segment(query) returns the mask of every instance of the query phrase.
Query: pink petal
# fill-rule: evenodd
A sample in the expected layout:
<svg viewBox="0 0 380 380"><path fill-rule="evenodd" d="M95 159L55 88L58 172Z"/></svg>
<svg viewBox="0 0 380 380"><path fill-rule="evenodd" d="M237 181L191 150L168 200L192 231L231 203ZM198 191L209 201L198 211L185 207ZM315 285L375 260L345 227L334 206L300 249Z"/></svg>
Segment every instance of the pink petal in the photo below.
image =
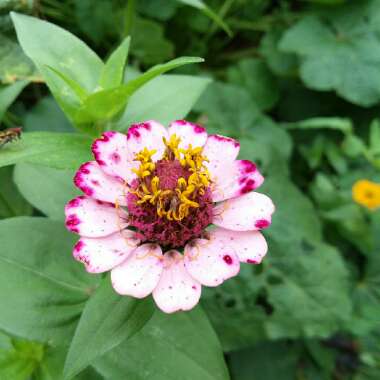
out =
<svg viewBox="0 0 380 380"><path fill-rule="evenodd" d="M183 120L179 120L172 122L169 126L169 134L170 136L174 134L181 139L180 147L184 149L188 148L190 144L194 147L202 147L205 145L207 138L207 133L205 128L199 125Z"/></svg>
<svg viewBox="0 0 380 380"><path fill-rule="evenodd" d="M214 202L219 202L223 200L239 196L258 188L263 183L264 179L263 177L257 169L255 164L250 161L244 160L237 160L230 163L227 163L217 168L213 173L211 177L213 185L213 192L212 194Z"/></svg>
<svg viewBox="0 0 380 380"><path fill-rule="evenodd" d="M163 257L161 248L155 244L145 244L138 247L123 263L116 267L111 272L111 276L112 284L116 292L122 295L127 295L139 298L143 298L150 294L157 285L160 279L163 268Z"/></svg>
<svg viewBox="0 0 380 380"><path fill-rule="evenodd" d="M178 251L172 250L164 254L164 268L159 283L153 291L153 297L158 307L163 311L167 313L171 313L182 310L184 311L192 309L199 301L201 294L201 287L200 283L191 277L188 273L185 267L183 257Z"/></svg>
<svg viewBox="0 0 380 380"><path fill-rule="evenodd" d="M135 249L139 242L139 240L135 238L135 232L128 230L123 230L123 231L115 233L107 237L99 238L88 238L82 237L74 247L73 254L75 259L83 263L87 271L91 273L100 273L108 271L123 262L131 253Z"/></svg>
<svg viewBox="0 0 380 380"><path fill-rule="evenodd" d="M75 185L87 195L96 199L107 202L114 203L124 206L126 205L126 196L127 190L126 185L112 177L105 174L96 161L91 161L82 165L77 172L74 178Z"/></svg>
<svg viewBox="0 0 380 380"><path fill-rule="evenodd" d="M132 125L129 129L127 135L128 142L129 156L130 160L133 160L136 154L146 148L150 150L156 149L156 153L152 157L154 161L160 160L165 150L165 145L163 141L163 137L168 138L168 134L166 128L157 122L152 120L143 123L137 124Z"/></svg>
<svg viewBox="0 0 380 380"><path fill-rule="evenodd" d="M213 240L222 241L227 246L233 249L233 250L238 257L240 261L253 264L259 264L267 253L268 247L267 243L263 235L258 231L233 231L224 229L218 227L210 232L210 239Z"/></svg>
<svg viewBox="0 0 380 380"><path fill-rule="evenodd" d="M234 276L239 272L240 264L238 257L232 249L225 245L223 241L200 239L196 239L185 246L185 267L191 276L202 284L208 286L215 286L219 285L226 280Z"/></svg>
<svg viewBox="0 0 380 380"><path fill-rule="evenodd" d="M231 138L219 135L209 135L205 145L203 149L203 155L208 158L209 162L205 164L213 177L214 172L220 170L226 164L233 162L237 158L240 148L239 142Z"/></svg>
<svg viewBox="0 0 380 380"><path fill-rule="evenodd" d="M267 227L271 224L271 216L276 208L269 197L263 194L255 192L251 192L236 198L229 199L217 205L214 209L214 216L213 223L218 226L235 231L243 231L258 230Z"/></svg>
<svg viewBox="0 0 380 380"><path fill-rule="evenodd" d="M108 131L103 133L101 138L95 140L92 146L93 155L97 162L105 173L123 181L130 182L135 178L135 174L131 170L133 166L128 157L127 135L121 133L112 131Z"/></svg>
<svg viewBox="0 0 380 380"><path fill-rule="evenodd" d="M107 203L84 196L80 196L67 203L65 208L66 222L66 227L71 231L77 233L82 236L89 237L103 237L123 229L129 224L126 222L127 214L123 209L116 209L114 205L110 203Z"/></svg>

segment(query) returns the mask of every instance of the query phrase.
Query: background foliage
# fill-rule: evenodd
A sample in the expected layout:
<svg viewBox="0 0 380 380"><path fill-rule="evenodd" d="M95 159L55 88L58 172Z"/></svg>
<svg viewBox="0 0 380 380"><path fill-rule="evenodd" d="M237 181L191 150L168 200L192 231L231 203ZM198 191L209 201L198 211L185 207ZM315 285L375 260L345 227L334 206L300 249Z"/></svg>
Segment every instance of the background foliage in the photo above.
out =
<svg viewBox="0 0 380 380"><path fill-rule="evenodd" d="M23 125L23 140L5 145L0 151L0 378L5 380L40 379L172 379L233 380L342 379L363 380L380 379L380 211L370 211L353 202L351 190L355 181L365 178L380 182L380 6L378 0L207 0L142 0L138 1L106 0L26 0L0 0L0 128ZM154 310L149 299L142 302L114 295L107 278L86 274L70 255L75 238L63 228L63 205L78 192L72 186L73 173L80 163L90 158L90 141L104 129L126 130L131 123L153 118L165 123L184 117L204 124L211 131L232 136L241 140L241 157L256 161L267 178L262 190L270 194L278 208L271 227L266 233L271 250L261 266L242 266L240 275L215 289L205 289L201 306L191 312L168 316ZM86 42L87 46L64 30L22 15L29 14L60 26ZM202 61L188 56L205 58L204 64L183 65ZM174 68L174 73L156 76ZM128 67L122 70L128 55Z"/></svg>

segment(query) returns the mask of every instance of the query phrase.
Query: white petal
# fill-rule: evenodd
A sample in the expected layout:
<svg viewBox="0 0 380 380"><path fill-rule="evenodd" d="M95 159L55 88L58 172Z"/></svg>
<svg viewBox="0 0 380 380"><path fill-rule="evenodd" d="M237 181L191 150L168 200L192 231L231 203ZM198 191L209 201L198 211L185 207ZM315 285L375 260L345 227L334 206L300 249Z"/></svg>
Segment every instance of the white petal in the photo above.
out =
<svg viewBox="0 0 380 380"><path fill-rule="evenodd" d="M187 270L191 276L202 284L208 286L215 286L219 285L226 280L234 276L239 272L240 264L238 257L233 250L220 241L201 239L196 239L185 246L185 265Z"/></svg>
<svg viewBox="0 0 380 380"><path fill-rule="evenodd" d="M103 237L123 229L129 224L126 222L127 214L123 209L116 209L113 204L100 201L84 196L80 196L68 202L65 208L66 222L66 227L71 231L77 233L82 236L89 237Z"/></svg>
<svg viewBox="0 0 380 380"><path fill-rule="evenodd" d="M171 123L169 127L169 136L175 134L176 136L181 138L180 147L186 150L191 144L193 148L198 147L202 147L205 145L207 138L207 133L205 128L199 125L183 120L178 120Z"/></svg>
<svg viewBox="0 0 380 380"><path fill-rule="evenodd" d="M263 194L255 192L251 192L236 198L229 199L221 203L214 207L214 215L213 224L228 229L236 231L244 231L257 230L268 227L271 223L271 216L275 209L273 203L269 197Z"/></svg>
<svg viewBox="0 0 380 380"><path fill-rule="evenodd" d="M210 239L220 241L233 250L241 262L253 264L259 264L267 253L268 247L267 243L263 235L258 231L232 231L218 227L210 232Z"/></svg>
<svg viewBox="0 0 380 380"><path fill-rule="evenodd" d="M201 287L200 283L191 277L185 268L183 256L177 251L172 250L164 254L164 268L159 282L153 292L153 297L158 307L163 311L167 313L171 313L182 310L184 311L192 309L199 301L201 293Z"/></svg>
<svg viewBox="0 0 380 380"><path fill-rule="evenodd" d="M150 294L157 285L160 279L163 268L163 257L161 249L157 244L145 244L138 247L123 263L116 267L111 272L111 276L112 284L116 292L123 295L127 295L139 298L143 298Z"/></svg>
<svg viewBox="0 0 380 380"><path fill-rule="evenodd" d="M75 259L83 263L87 271L91 273L100 273L108 271L121 263L135 250L139 240L134 238L135 234L133 231L128 230L124 230L121 232L117 232L107 237L99 238L90 238L82 237L74 247L73 254Z"/></svg>
<svg viewBox="0 0 380 380"><path fill-rule="evenodd" d="M123 206L127 205L126 198L127 189L123 182L105 174L96 161L91 161L81 165L74 178L75 185L87 195L94 198L105 202L116 203Z"/></svg>

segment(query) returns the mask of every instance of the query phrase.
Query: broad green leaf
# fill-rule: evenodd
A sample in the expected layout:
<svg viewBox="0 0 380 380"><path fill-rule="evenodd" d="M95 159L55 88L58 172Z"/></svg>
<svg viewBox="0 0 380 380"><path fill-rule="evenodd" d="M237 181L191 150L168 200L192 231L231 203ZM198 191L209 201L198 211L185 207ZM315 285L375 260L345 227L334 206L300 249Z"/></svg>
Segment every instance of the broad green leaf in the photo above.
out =
<svg viewBox="0 0 380 380"><path fill-rule="evenodd" d="M182 58L177 58L164 64L156 65L143 74L123 85L112 89L103 90L93 93L85 100L76 117L76 121L78 124L91 122L97 120L104 120L112 118L114 116L124 108L132 94L148 82L161 74L186 64L202 62L203 59L195 57L180 57Z"/></svg>
<svg viewBox="0 0 380 380"><path fill-rule="evenodd" d="M75 170L60 170L49 167L32 164L21 163L16 165L14 175L14 181L21 194L35 207L49 217L55 220L64 220L64 206L69 200L80 194L80 191L75 188L73 181Z"/></svg>
<svg viewBox="0 0 380 380"><path fill-rule="evenodd" d="M151 299L141 300L134 298L121 296L115 292L111 285L110 278L106 277L103 281L101 285L87 303L85 307L71 344L67 357L64 371L66 379L70 379L96 359L134 335L147 323L152 316L154 309Z"/></svg>
<svg viewBox="0 0 380 380"><path fill-rule="evenodd" d="M193 106L207 86L210 84L211 80L207 78L196 77L184 75L163 75L154 79L135 92L128 101L128 107L119 120L111 127L118 130L124 131L133 123L141 122L152 119L156 120L164 125L168 125L173 120L183 119L189 113Z"/></svg>
<svg viewBox="0 0 380 380"><path fill-rule="evenodd" d="M19 217L0 221L0 301L2 308L0 315L0 328L12 334L41 341L48 341L52 344L65 344L70 340L86 302L97 283L99 277L86 275L82 268L72 257L71 253L76 237L66 231L63 223L54 222L46 218Z"/></svg>
<svg viewBox="0 0 380 380"><path fill-rule="evenodd" d="M52 96L47 96L43 98L26 113L23 119L22 125L24 130L28 132L39 131L62 132L74 132L72 125L67 118Z"/></svg>
<svg viewBox="0 0 380 380"><path fill-rule="evenodd" d="M246 59L240 61L237 65L229 68L227 72L229 82L246 88L256 105L262 110L267 110L272 108L278 100L279 96L279 88L278 83L274 75L269 70L264 61L260 59Z"/></svg>
<svg viewBox="0 0 380 380"><path fill-rule="evenodd" d="M67 31L51 23L32 17L12 12L11 16L16 29L18 39L24 51L33 61L39 68L43 65L52 67L79 84L85 89L90 92L96 88L103 66L102 60L83 42Z"/></svg>
<svg viewBox="0 0 380 380"><path fill-rule="evenodd" d="M116 87L122 84L123 77L124 73L124 67L125 67L128 55L130 43L130 37L127 37L119 46L110 56L104 66L100 78L99 83L100 87L105 88L111 88Z"/></svg>
<svg viewBox="0 0 380 380"><path fill-rule="evenodd" d="M370 132L369 147L372 154L376 155L380 155L380 123L378 119L374 119L370 126Z"/></svg>
<svg viewBox="0 0 380 380"><path fill-rule="evenodd" d="M17 189L12 180L13 168L11 167L4 167L0 169L0 218L7 218L15 216L28 215L32 214L32 208L25 200Z"/></svg>
<svg viewBox="0 0 380 380"><path fill-rule="evenodd" d="M27 132L22 135L21 140L7 144L0 151L0 167L22 162L33 163L60 169L70 169L79 167L81 163L91 160L91 147L92 140L87 137L81 135L69 133L37 132Z"/></svg>
<svg viewBox="0 0 380 380"><path fill-rule="evenodd" d="M300 76L307 87L320 91L335 90L340 96L349 101L362 106L372 106L380 101L380 74L378 68L380 61L380 40L377 34L380 30L378 22L379 14L379 8L376 0L360 2L352 2L346 6L327 10L319 17L315 15L304 17L285 33L280 43L280 48L286 52L296 53L301 58Z"/></svg>
<svg viewBox="0 0 380 380"><path fill-rule="evenodd" d="M220 18L221 17L210 8L204 2L200 0L176 0L184 4L191 6L200 10L207 16L211 19L221 28L231 37L232 36L232 32L228 25Z"/></svg>
<svg viewBox="0 0 380 380"><path fill-rule="evenodd" d="M202 310L199 307L193 311L168 315L157 310L150 322L137 334L131 339L124 342L104 356L93 363L94 367L106 378L117 379L122 378L127 374L135 380L179 380L192 380L196 379L209 380L228 380L229 377L219 342L211 326Z"/></svg>
<svg viewBox="0 0 380 380"><path fill-rule="evenodd" d="M8 85L0 85L0 121L1 121L5 113L8 108L18 96L25 87L29 82L30 81L25 80L21 80Z"/></svg>

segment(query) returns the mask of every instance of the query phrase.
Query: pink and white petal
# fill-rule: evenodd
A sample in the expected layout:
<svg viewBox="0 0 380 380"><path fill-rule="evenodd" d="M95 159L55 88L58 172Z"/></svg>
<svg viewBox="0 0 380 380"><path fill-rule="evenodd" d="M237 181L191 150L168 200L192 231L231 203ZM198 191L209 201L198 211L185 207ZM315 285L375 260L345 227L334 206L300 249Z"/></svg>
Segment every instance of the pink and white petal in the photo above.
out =
<svg viewBox="0 0 380 380"><path fill-rule="evenodd" d="M271 223L271 216L275 209L275 207L271 199L267 196L263 194L255 192L251 192L235 198L229 199L221 203L214 207L214 215L213 224L228 229L236 231L248 231L257 230L268 227Z"/></svg>
<svg viewBox="0 0 380 380"><path fill-rule="evenodd" d="M150 294L157 285L160 279L163 269L163 257L161 248L156 244L144 244L135 249L129 257L121 264L115 267L111 272L111 276L112 284L116 292L122 295L127 295L139 298L143 298Z"/></svg>
<svg viewBox="0 0 380 380"><path fill-rule="evenodd" d="M113 131L108 131L103 133L101 138L95 140L92 146L92 151L95 159L105 173L123 181L130 182L135 178L135 174L132 171L133 166L128 157L127 135Z"/></svg>
<svg viewBox="0 0 380 380"><path fill-rule="evenodd" d="M201 239L196 239L185 246L185 256L184 260L186 269L192 277L204 285L212 287L217 286L226 280L237 275L240 269L240 262L235 252L222 241Z"/></svg>
<svg viewBox="0 0 380 380"><path fill-rule="evenodd" d="M178 137L180 137L181 141L179 145L180 148L187 149L190 144L193 148L198 147L203 147L207 140L207 133L205 128L199 125L183 120L178 120L173 122L169 126L169 137L174 134Z"/></svg>
<svg viewBox="0 0 380 380"><path fill-rule="evenodd" d="M156 153L152 157L154 161L161 159L164 152L166 148L163 141L163 137L168 138L168 133L165 127L155 121L151 120L146 122L137 124L133 124L129 129L127 134L128 144L129 158L131 161L134 160L136 154L146 148L150 150L156 149Z"/></svg>
<svg viewBox="0 0 380 380"><path fill-rule="evenodd" d="M82 237L74 247L73 254L74 258L84 264L88 273L101 273L110 270L124 261L136 248L139 243L139 240L135 238L135 233L130 230L124 230L106 237L100 238L90 238Z"/></svg>
<svg viewBox="0 0 380 380"><path fill-rule="evenodd" d="M89 237L103 237L122 230L128 225L127 221L127 213L122 209L116 209L113 204L100 201L84 196L80 196L68 202L65 208L66 222L65 222L67 229L82 236Z"/></svg>
<svg viewBox="0 0 380 380"><path fill-rule="evenodd" d="M116 203L123 206L126 206L126 186L118 180L104 173L104 172L96 161L91 161L81 165L74 178L74 184L88 196L105 202Z"/></svg>
<svg viewBox="0 0 380 380"><path fill-rule="evenodd" d="M242 195L258 188L263 183L264 178L258 170L255 164L247 160L236 160L220 167L215 170L211 177L212 181L212 190L213 188L212 196L214 202L219 202L224 200Z"/></svg>
<svg viewBox="0 0 380 380"><path fill-rule="evenodd" d="M258 231L233 231L218 227L211 231L210 232L210 239L223 242L224 244L232 249L238 257L241 262L253 264L260 264L267 252L268 246L264 236Z"/></svg>
<svg viewBox="0 0 380 380"><path fill-rule="evenodd" d="M153 297L157 305L163 312L172 313L180 310L184 311L192 309L199 301L201 294L201 287L200 283L190 276L185 267L183 257L178 251L172 250L164 254L164 268L159 282L153 291Z"/></svg>
<svg viewBox="0 0 380 380"><path fill-rule="evenodd" d="M212 176L215 171L220 170L226 164L234 161L237 157L239 153L240 148L240 144L238 141L231 138L219 135L209 135L207 139L206 143L203 149L203 155L208 158L209 162L205 163Z"/></svg>

